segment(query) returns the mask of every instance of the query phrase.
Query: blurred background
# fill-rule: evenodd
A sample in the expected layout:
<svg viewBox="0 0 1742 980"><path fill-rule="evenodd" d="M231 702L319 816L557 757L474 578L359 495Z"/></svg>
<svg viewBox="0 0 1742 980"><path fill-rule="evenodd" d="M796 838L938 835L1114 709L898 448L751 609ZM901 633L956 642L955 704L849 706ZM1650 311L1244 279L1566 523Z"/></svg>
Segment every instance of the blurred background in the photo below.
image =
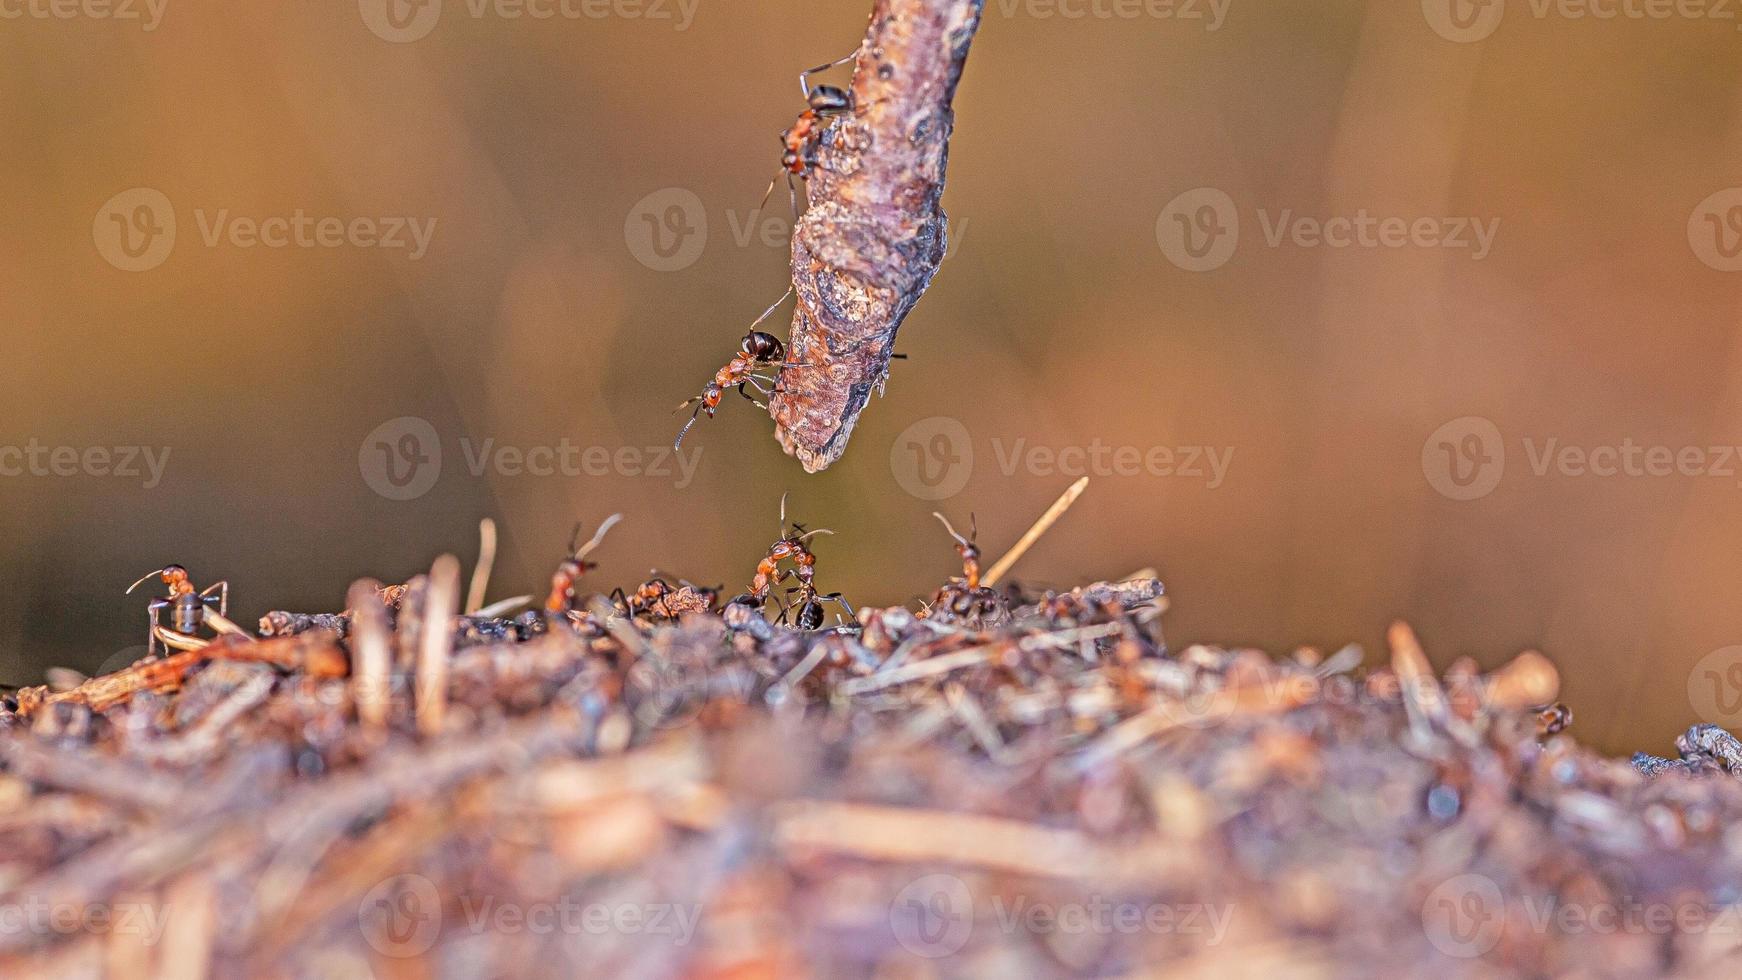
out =
<svg viewBox="0 0 1742 980"><path fill-rule="evenodd" d="M1441 668L1463 654L1490 666L1534 646L1560 663L1578 734L1608 751L1661 750L1693 720L1742 721L1742 469L1741 446L1742 21L1729 5L1599 19L1582 6L1517 2L1259 4L1236 0L990 0L960 91L949 172L950 258L904 327L886 397L869 405L841 464L811 477L778 450L768 417L734 395L670 457L677 401L696 393L786 281L785 190L754 214L800 100L796 72L850 52L864 31L868 3L692 0L370 0L276 5L164 0L80 6L0 1L0 163L7 205L0 221L0 681L34 684L55 663L85 670L142 652L146 599L125 585L170 560L232 586L233 618L248 625L268 609L337 610L353 578L403 581L444 551L474 559L479 517L495 517L504 535L491 598L540 589L578 521L628 515L600 552L596 586L634 585L653 568L738 592L775 534L782 491L794 518L838 532L820 543L819 584L864 605L917 600L960 566L930 512L976 517L992 560L1078 475L1094 477L1086 496L1017 568L1021 580L1064 587L1156 567L1174 596L1169 638L1271 649L1362 643L1377 662L1388 622L1410 619Z"/></svg>

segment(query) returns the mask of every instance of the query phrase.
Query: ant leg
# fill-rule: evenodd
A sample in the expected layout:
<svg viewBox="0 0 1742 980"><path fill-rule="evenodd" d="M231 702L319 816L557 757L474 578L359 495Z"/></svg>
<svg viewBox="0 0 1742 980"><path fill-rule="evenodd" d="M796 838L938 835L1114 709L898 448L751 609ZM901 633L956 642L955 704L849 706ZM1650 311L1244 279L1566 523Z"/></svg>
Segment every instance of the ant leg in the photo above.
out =
<svg viewBox="0 0 1742 980"><path fill-rule="evenodd" d="M219 605L218 614L227 618L228 581L224 580L215 583L200 592L200 597L204 600L210 600L212 591L217 589Z"/></svg>
<svg viewBox="0 0 1742 980"><path fill-rule="evenodd" d="M781 171L778 171L771 179L763 197L759 203L756 212L760 212L770 198L782 172L786 172L784 166ZM787 175L790 183L790 174Z"/></svg>
<svg viewBox="0 0 1742 980"><path fill-rule="evenodd" d="M863 45L862 44L842 58L811 68L800 73L801 90L808 103L811 94L811 90L808 81L808 76L822 72L852 60L857 56Z"/></svg>
<svg viewBox="0 0 1742 980"><path fill-rule="evenodd" d="M739 394L748 400L759 409L766 410L767 406L762 402L750 395L746 389L746 385L752 383L746 380L735 387ZM759 391L763 389L758 386Z"/></svg>
<svg viewBox="0 0 1742 980"><path fill-rule="evenodd" d="M785 300L793 295L793 287L789 285L786 291L760 316L752 323L749 329L753 331L779 308L785 301Z"/></svg>
<svg viewBox="0 0 1742 980"><path fill-rule="evenodd" d="M171 600L162 598L152 600L148 607L148 649L147 656L150 657L157 653L157 648L159 641L157 634L160 618L160 611L171 606ZM164 645L164 656L168 653L167 645Z"/></svg>

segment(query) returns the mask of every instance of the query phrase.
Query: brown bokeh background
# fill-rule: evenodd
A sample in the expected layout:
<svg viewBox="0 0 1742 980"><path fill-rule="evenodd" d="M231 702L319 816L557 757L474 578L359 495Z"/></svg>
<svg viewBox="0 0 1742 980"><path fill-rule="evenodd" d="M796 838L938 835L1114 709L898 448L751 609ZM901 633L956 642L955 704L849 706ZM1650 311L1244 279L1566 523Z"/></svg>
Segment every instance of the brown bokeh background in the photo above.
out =
<svg viewBox="0 0 1742 980"><path fill-rule="evenodd" d="M1608 750L1659 749L1696 717L1688 684L1702 657L1742 640L1742 463L1731 476L1577 477L1533 474L1520 441L1681 447L1742 443L1736 322L1742 275L1711 268L1690 244L1689 217L1709 194L1742 183L1742 36L1733 20L1577 20L1514 2L1490 38L1447 41L1416 3L1230 4L1217 31L1200 19L1042 16L1052 5L991 1L960 92L947 202L956 240L937 282L906 324L886 397L871 403L842 464L813 478L777 450L768 419L735 397L691 434L696 477L472 475L461 444L660 447L676 434L672 405L696 390L784 283L785 246L734 240L779 158L775 137L799 110L796 71L847 52L863 31L866 3L699 2L691 24L635 18L512 20L449 0L426 38L389 44L366 26L357 4L239 4L170 0L156 29L100 17L0 19L0 154L7 206L0 222L0 445L170 447L163 482L96 476L0 476L0 681L34 683L48 664L92 669L142 642L144 600L121 588L169 560L232 583L239 621L275 608L335 609L356 576L403 580L445 550L472 560L479 517L497 517L505 535L492 597L537 589L577 521L628 514L603 551L597 582L633 584L651 567L737 590L774 534L780 493L791 490L795 517L839 532L821 543L819 582L863 604L914 600L956 567L930 511L977 512L983 547L997 556L1071 477L999 465L1012 445L1232 448L1227 480L1106 474L1019 568L1023 579L1065 585L1156 566L1175 597L1169 638L1271 648L1363 642L1374 659L1391 618L1415 622L1440 666L1465 653L1488 665L1537 646L1561 663L1578 733ZM1257 211L1314 215L1472 216L1501 222L1493 250L1269 247ZM413 216L438 222L427 255L372 248L207 247L199 223L228 215ZM1446 421L1488 418L1506 438L1506 475L1492 494L1462 502L1437 492L1424 473L1423 444ZM1240 247L1222 268L1181 270L1158 247L1157 216L1179 193L1220 188L1239 206ZM426 419L441 436L444 463L433 489L405 502L372 491L359 455L371 430L401 415ZM174 203L178 239L166 261L142 273L116 269L94 244L105 201L142 186ZM701 256L675 272L652 269L631 248L639 201L666 187L694 192L709 224ZM959 494L929 502L902 489L903 431L937 415L962 423L975 461Z"/></svg>

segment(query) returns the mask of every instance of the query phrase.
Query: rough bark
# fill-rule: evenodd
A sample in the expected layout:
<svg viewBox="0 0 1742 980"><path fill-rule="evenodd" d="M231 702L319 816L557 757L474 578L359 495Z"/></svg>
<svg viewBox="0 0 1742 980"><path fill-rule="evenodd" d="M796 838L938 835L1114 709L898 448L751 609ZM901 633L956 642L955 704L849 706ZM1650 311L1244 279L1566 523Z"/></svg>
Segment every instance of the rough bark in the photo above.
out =
<svg viewBox="0 0 1742 980"><path fill-rule="evenodd" d="M952 101L982 10L983 0L876 0L867 33L855 60L852 90L857 110L829 128L808 183L809 207L794 229L791 269L797 301L789 342L789 366L782 370L780 390L769 402L780 444L812 473L825 468L841 457L858 417L873 390L882 391L899 326L930 283L945 253L946 227L941 203L953 117Z"/></svg>

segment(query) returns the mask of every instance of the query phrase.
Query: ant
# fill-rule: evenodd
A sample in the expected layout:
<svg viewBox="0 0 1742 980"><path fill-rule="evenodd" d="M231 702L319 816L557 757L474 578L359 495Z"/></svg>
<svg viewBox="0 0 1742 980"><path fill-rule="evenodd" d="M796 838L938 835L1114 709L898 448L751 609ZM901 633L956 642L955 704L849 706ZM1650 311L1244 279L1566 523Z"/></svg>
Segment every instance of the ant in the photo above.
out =
<svg viewBox="0 0 1742 980"><path fill-rule="evenodd" d="M676 619L683 611L693 609L710 610L717 600L719 589L700 587L680 579L679 587L674 588L662 578L656 577L643 583L627 595L622 588L614 589L610 597L621 612L631 619L643 615L664 619Z"/></svg>
<svg viewBox="0 0 1742 980"><path fill-rule="evenodd" d="M598 547L609 530L622 519L622 514L613 514L604 520L589 541L577 547L581 526L577 523L569 546L571 555L560 563L552 576L550 592L546 600L544 610L547 621L565 617L573 608L576 597L576 586L585 573L596 567L596 563L587 561L585 557Z"/></svg>
<svg viewBox="0 0 1742 980"><path fill-rule="evenodd" d="M968 620L979 619L998 610L999 602L995 591L981 586L980 550L977 545L977 520L970 514L970 533L964 539L941 513L934 512L933 516L939 520L955 542L956 550L963 563L963 576L950 578L946 585L937 592L932 603L933 608L941 608L958 618Z"/></svg>
<svg viewBox="0 0 1742 980"><path fill-rule="evenodd" d="M850 610L839 594L819 595L814 586L816 555L808 548L808 541L817 535L834 534L832 530L824 528L809 530L796 521L788 525L786 514L787 496L783 494L780 510L781 537L769 549L766 556L760 561L748 592L737 600L758 607L766 601L773 586L789 578L797 579L798 585L791 591L799 593L800 612L798 622L801 628L814 629L822 623L821 601L831 600L840 602ZM781 561L791 561L792 567L784 570L780 569ZM791 603L783 608L780 619L784 620Z"/></svg>
<svg viewBox="0 0 1742 980"><path fill-rule="evenodd" d="M780 339L769 333L756 329L793 293L790 286L752 325L741 341L739 351L718 371L700 394L681 403L675 411L680 412L691 404L699 402L690 419L683 427L674 443L674 451L680 448L682 440L701 415L713 418L727 389L736 387L739 393L765 411L767 406L748 393L745 386L752 386L765 396L775 393L777 381L773 376L755 373L760 368L784 366L785 346Z"/></svg>
<svg viewBox="0 0 1742 980"><path fill-rule="evenodd" d="M148 656L156 653L161 642L166 655L169 647L159 635L161 610L170 610L172 632L189 635L195 634L204 619L205 613L215 601L218 615L227 616L228 582L220 581L200 591L196 591L185 568L177 564L169 564L140 578L127 589L127 595L156 575L168 588L168 597L153 599L148 608Z"/></svg>
<svg viewBox="0 0 1742 980"><path fill-rule="evenodd" d="M783 147L782 168L771 180L758 209L765 205L782 173L787 179L795 221L799 213L794 177L807 180L811 171L819 165L817 154L821 147L823 132L834 118L850 114L856 109L854 98L848 90L832 85L810 86L808 77L852 60L859 53L856 49L844 57L802 72L799 77L807 108L798 117L793 126L781 134L780 141Z"/></svg>

